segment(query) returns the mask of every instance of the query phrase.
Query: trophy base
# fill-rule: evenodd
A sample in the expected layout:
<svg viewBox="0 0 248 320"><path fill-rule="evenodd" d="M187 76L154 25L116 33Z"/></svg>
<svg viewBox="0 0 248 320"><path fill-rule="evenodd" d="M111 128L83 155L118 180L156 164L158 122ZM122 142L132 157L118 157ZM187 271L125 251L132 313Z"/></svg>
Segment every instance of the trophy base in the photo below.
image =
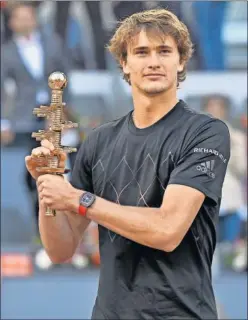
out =
<svg viewBox="0 0 248 320"><path fill-rule="evenodd" d="M56 215L56 211L50 208L47 208L46 211L45 216L50 216L55 217Z"/></svg>
<svg viewBox="0 0 248 320"><path fill-rule="evenodd" d="M35 169L39 172L46 174L65 174L70 172L70 169L59 168L43 167L38 167Z"/></svg>

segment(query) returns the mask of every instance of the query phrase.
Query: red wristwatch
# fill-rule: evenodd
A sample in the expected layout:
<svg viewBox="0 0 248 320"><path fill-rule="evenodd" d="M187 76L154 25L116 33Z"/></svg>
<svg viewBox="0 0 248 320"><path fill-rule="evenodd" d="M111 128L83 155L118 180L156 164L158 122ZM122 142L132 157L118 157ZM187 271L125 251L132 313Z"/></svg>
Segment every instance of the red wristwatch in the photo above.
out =
<svg viewBox="0 0 248 320"><path fill-rule="evenodd" d="M84 192L80 197L79 201L79 205L78 214L82 216L86 217L87 210L94 202L96 198L97 197L93 194L89 192Z"/></svg>

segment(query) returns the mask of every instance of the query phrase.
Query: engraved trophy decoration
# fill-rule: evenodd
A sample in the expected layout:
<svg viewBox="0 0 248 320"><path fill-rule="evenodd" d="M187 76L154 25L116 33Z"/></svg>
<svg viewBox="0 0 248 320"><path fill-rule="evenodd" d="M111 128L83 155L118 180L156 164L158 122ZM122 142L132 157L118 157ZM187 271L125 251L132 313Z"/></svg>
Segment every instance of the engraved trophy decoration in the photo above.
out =
<svg viewBox="0 0 248 320"><path fill-rule="evenodd" d="M59 153L64 152L69 153L78 151L76 150L78 149L66 146L61 146L61 142L62 130L68 128L74 128L79 125L70 121L65 121L64 108L66 104L62 102L63 91L67 84L67 79L64 73L58 72L54 72L49 76L48 80L48 84L51 89L51 102L50 106L41 106L38 108L34 108L33 114L39 117L46 117L49 121L49 125L48 130L41 130L32 133L32 137L39 141L46 139L50 141L54 146L54 150L51 155L47 156L48 163L47 167L38 167L36 170L45 174L53 174L60 175L68 172L71 170L58 167L59 161ZM46 216L55 216L56 212L50 208L46 208Z"/></svg>

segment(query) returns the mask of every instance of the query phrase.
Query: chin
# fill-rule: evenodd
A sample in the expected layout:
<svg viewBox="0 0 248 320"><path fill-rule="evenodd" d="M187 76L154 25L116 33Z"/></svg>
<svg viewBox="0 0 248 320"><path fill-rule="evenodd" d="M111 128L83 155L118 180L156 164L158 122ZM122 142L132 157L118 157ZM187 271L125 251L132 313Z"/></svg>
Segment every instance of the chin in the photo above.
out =
<svg viewBox="0 0 248 320"><path fill-rule="evenodd" d="M167 89L167 87L163 86L147 86L142 88L141 88L145 93L150 94L159 94L165 92Z"/></svg>

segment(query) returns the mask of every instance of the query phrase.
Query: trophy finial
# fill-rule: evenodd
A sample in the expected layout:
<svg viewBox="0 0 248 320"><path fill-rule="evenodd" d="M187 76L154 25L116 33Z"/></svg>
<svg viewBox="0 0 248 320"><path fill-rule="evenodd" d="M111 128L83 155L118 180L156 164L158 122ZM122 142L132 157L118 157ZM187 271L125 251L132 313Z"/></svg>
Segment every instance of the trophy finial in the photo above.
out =
<svg viewBox="0 0 248 320"><path fill-rule="evenodd" d="M54 72L49 76L48 81L48 83L49 87L53 90L62 90L66 87L67 83L67 79L64 73L60 72Z"/></svg>

